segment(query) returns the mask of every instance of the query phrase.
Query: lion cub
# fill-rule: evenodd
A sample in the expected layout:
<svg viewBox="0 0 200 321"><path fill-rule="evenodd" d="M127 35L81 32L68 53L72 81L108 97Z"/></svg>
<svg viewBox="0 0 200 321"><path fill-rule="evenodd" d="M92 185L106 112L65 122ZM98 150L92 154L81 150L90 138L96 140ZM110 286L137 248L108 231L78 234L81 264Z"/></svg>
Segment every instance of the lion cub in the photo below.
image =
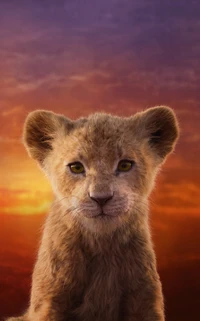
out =
<svg viewBox="0 0 200 321"><path fill-rule="evenodd" d="M102 113L98 113L73 121L61 115L41 110L30 113L25 123L24 132L24 143L30 156L37 161L51 182L56 198L46 221L37 260L33 273L30 306L24 316L7 320L31 321L164 321L163 297L160 280L156 270L156 261L148 225L148 197L154 185L156 174L168 155L173 150L178 137L178 124L173 111L169 108L160 106L148 109L133 116L124 118Z"/></svg>

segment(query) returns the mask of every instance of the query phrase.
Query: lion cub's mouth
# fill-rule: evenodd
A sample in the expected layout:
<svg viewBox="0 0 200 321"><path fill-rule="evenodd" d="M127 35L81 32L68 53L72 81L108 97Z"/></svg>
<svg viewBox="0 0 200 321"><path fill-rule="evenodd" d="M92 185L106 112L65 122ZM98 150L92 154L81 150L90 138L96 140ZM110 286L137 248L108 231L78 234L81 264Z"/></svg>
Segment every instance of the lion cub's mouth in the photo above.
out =
<svg viewBox="0 0 200 321"><path fill-rule="evenodd" d="M108 214L103 211L101 211L101 212L95 215L85 215L87 218L92 219L103 219L107 220L106 219L110 220L118 216L119 215L116 215Z"/></svg>
<svg viewBox="0 0 200 321"><path fill-rule="evenodd" d="M107 214L102 211L102 212L95 216L92 217L95 218L99 218L104 219L109 218L112 216L108 214Z"/></svg>

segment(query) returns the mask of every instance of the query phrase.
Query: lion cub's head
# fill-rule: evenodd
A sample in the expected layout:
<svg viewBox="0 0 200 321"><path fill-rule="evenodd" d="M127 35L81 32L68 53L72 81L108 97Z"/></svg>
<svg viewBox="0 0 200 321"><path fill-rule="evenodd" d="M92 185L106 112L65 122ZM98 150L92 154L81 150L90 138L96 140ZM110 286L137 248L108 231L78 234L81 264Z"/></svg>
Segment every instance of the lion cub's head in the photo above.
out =
<svg viewBox="0 0 200 321"><path fill-rule="evenodd" d="M155 107L139 113L131 117L123 118L102 113L92 114L87 118L83 118L73 121L61 115L46 111L40 110L30 113L25 123L24 130L24 143L30 156L38 162L49 178L58 200L62 200L63 209L76 221L89 230L97 232L102 230L111 231L133 219L135 214L143 215L148 196L152 189L156 173L168 154L173 151L178 135L178 125L173 111L167 107Z"/></svg>

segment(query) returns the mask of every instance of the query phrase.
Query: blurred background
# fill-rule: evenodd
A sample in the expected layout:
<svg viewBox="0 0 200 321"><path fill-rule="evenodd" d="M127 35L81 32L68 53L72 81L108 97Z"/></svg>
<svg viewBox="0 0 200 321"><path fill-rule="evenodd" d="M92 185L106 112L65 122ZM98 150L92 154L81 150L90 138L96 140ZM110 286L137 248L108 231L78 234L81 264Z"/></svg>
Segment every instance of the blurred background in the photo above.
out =
<svg viewBox="0 0 200 321"><path fill-rule="evenodd" d="M0 0L0 7L0 319L7 316L18 315L26 309L29 299L32 271L36 256L45 216L53 199L50 185L35 163L28 156L21 142L22 129L25 118L31 110L44 109L64 114L73 119L98 111L103 111L122 116L129 116L148 107L156 105L168 105L175 110L181 126L181 136L174 154L169 157L158 179L156 188L151 196L151 228L157 256L158 268L162 283L165 300L167 321L197 321L200 302L200 281L199 276L200 266L199 237L200 209L200 76L200 2L196 0L150 0L71 0L9 1Z"/></svg>

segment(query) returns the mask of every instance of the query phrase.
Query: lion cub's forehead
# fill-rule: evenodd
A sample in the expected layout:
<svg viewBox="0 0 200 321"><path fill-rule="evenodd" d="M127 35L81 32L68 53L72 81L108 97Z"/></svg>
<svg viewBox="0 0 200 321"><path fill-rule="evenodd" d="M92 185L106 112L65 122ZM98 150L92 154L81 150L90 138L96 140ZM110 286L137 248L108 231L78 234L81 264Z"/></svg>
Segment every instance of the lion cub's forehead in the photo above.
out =
<svg viewBox="0 0 200 321"><path fill-rule="evenodd" d="M104 161L110 161L112 162L121 157L125 153L128 147L128 143L130 134L128 129L127 122L122 118L109 115L101 114L95 114L90 116L83 126L77 128L71 133L70 137L70 150L73 154L74 157L76 153L83 156L83 157L96 162L100 159Z"/></svg>
<svg viewBox="0 0 200 321"><path fill-rule="evenodd" d="M122 137L127 129L127 125L124 120L123 118L113 116L104 114L95 114L90 116L84 126L85 134L87 140L96 144L101 143L99 144L111 143L113 144Z"/></svg>

